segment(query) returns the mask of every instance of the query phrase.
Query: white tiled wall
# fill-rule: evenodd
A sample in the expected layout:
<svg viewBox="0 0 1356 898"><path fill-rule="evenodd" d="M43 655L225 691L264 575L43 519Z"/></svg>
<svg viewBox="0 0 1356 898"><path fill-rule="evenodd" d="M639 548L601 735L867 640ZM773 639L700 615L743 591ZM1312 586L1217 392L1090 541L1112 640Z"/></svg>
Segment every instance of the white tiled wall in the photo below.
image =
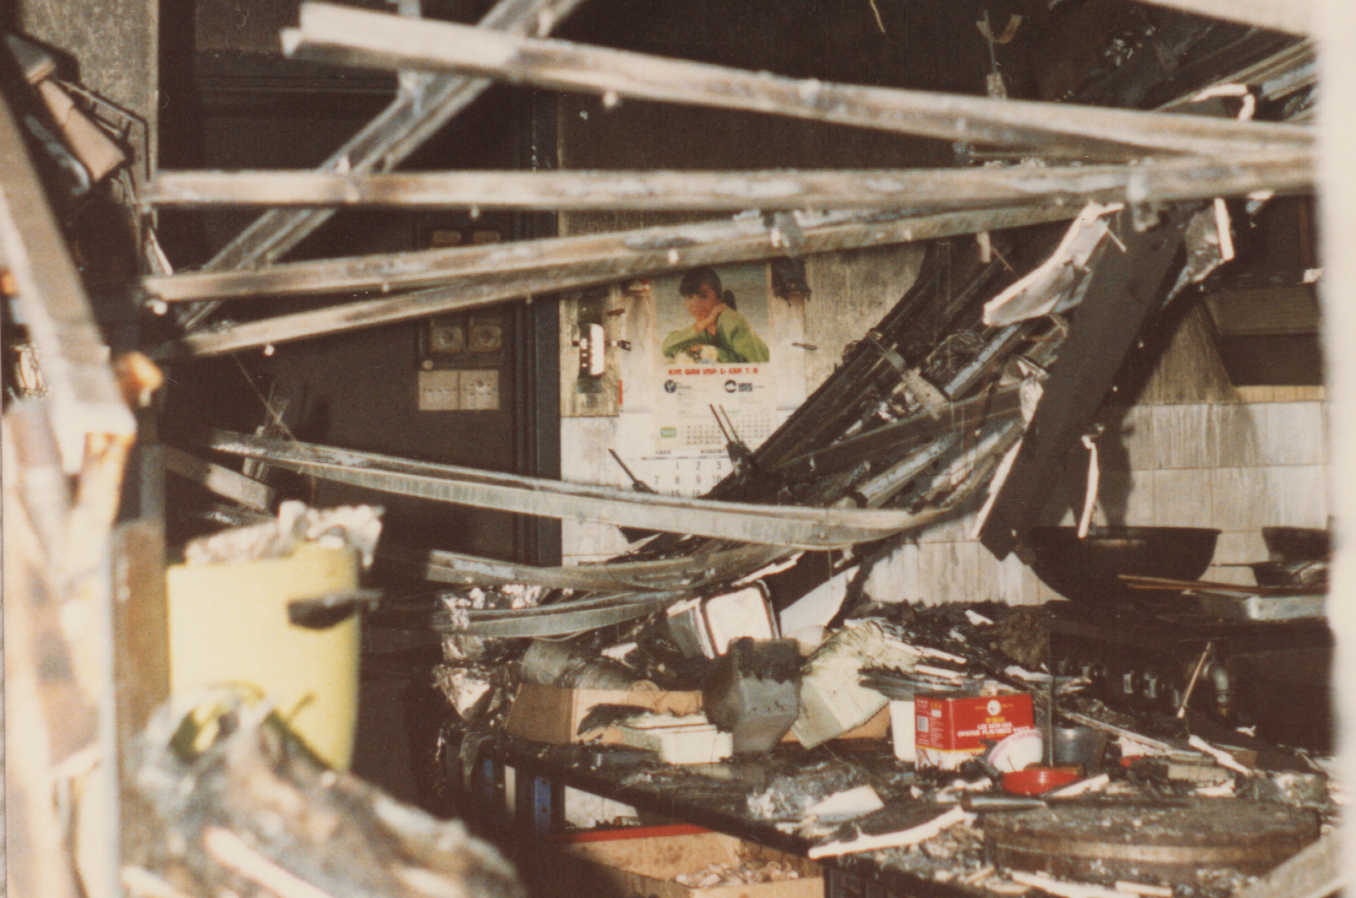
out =
<svg viewBox="0 0 1356 898"><path fill-rule="evenodd" d="M1114 424L1103 438L1100 500L1093 519L1100 524L1213 527L1222 530L1212 567L1204 577L1227 582L1252 583L1250 569L1240 565L1268 558L1260 529L1265 526L1325 527L1330 510L1326 450L1327 403L1318 401L1138 406L1103 416ZM1014 604L1040 603L1057 597L1012 555L1000 563L971 538L973 514L925 529L877 566L867 584L867 592L878 601L919 601L927 603L992 599ZM1070 512L1063 523L1074 523Z"/></svg>
<svg viewBox="0 0 1356 898"><path fill-rule="evenodd" d="M1130 471L1130 489L1147 494L1138 502L1131 501L1138 512L1125 523L1214 527L1223 531L1208 578L1248 584L1252 573L1245 567L1229 566L1267 559L1260 528L1276 525L1324 528L1329 516L1324 401L1144 406L1132 410L1125 420L1149 425L1122 435L1136 463Z"/></svg>

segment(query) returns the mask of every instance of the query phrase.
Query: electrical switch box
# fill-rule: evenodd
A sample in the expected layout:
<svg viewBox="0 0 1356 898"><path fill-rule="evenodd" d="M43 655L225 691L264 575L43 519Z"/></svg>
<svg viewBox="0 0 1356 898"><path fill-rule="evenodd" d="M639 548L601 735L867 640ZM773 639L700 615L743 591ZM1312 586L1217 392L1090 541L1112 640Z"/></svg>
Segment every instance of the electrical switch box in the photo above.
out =
<svg viewBox="0 0 1356 898"><path fill-rule="evenodd" d="M453 370L422 370L418 372L418 410L423 411L454 411L462 409L461 394L461 371Z"/></svg>
<svg viewBox="0 0 1356 898"><path fill-rule="evenodd" d="M464 411L487 410L498 410L500 405L499 374L498 370L462 370L460 374L460 409Z"/></svg>

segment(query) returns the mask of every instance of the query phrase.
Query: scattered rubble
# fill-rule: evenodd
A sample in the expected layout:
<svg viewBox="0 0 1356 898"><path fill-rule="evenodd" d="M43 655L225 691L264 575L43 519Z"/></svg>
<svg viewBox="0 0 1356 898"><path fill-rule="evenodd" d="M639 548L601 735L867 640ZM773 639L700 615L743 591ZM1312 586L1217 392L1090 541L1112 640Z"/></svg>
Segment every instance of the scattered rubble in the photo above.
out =
<svg viewBox="0 0 1356 898"><path fill-rule="evenodd" d="M800 874L790 866L777 861L765 861L758 859L746 859L740 865L724 864L712 864L694 873L679 873L672 880L689 888L709 888L715 886L733 886L785 881L799 879Z"/></svg>

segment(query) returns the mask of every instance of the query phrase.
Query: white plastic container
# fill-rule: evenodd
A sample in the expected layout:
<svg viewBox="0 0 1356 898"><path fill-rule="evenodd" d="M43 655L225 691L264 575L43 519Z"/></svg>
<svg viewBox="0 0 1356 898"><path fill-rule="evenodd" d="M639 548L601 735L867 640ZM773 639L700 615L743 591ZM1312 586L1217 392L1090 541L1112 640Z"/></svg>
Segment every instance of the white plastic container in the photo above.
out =
<svg viewBox="0 0 1356 898"><path fill-rule="evenodd" d="M713 763L733 755L732 734L719 732L715 726L706 722L704 715L695 715L673 725L655 725L655 716L632 724L616 726L622 744L657 752L662 761L672 764L692 764Z"/></svg>
<svg viewBox="0 0 1356 898"><path fill-rule="evenodd" d="M893 747L896 758L906 762L917 762L916 735L916 714L915 701L911 700L891 700L889 704Z"/></svg>

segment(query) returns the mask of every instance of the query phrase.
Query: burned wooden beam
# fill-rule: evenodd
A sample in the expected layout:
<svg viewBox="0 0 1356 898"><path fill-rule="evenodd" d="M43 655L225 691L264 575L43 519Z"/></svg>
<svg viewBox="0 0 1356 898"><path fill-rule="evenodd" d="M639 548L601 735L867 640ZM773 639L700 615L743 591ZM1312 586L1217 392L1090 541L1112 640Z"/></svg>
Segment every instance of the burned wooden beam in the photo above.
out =
<svg viewBox="0 0 1356 898"><path fill-rule="evenodd" d="M62 857L69 835L56 810L52 784L79 778L82 814L91 837L82 844L82 882L86 892L117 893L123 810L118 779L120 751L114 669L114 622L110 536L117 511L124 467L136 430L78 272L24 139L22 98L11 107L10 82L0 81L0 280L0 295L24 326L37 353L49 397L7 403L4 424L4 595L5 654L8 713L21 725L7 730L7 763L14 763L24 787L9 793L7 810L17 814L10 831L10 870L27 893L62 895L78 890ZM99 760L79 775L58 769L81 755ZM78 628L62 624L78 618Z"/></svg>
<svg viewBox="0 0 1356 898"><path fill-rule="evenodd" d="M940 420L921 413L879 427L863 434L841 440L821 449L770 466L770 470L791 480L819 477L852 467L865 461L902 451L907 448L954 434L968 433L981 425L998 419L1015 417L1020 414L1020 399L1018 387L1001 387L992 395L985 394L952 404L946 417Z"/></svg>
<svg viewBox="0 0 1356 898"><path fill-rule="evenodd" d="M1052 207L1001 208L926 216L879 213L850 213L799 215L769 221L757 216L679 226L493 245L279 265L255 271L190 273L144 279L146 292L167 303L210 298L317 294L344 291L389 292L442 282L445 286L191 333L150 351L154 357L208 356L485 306L526 296L662 273L701 264L717 264L771 258L788 252L813 253L924 240L1073 218L1077 209Z"/></svg>
<svg viewBox="0 0 1356 898"><path fill-rule="evenodd" d="M295 442L284 442L218 431L209 436L207 448L237 456L267 459L273 465L328 480L379 491L517 513L585 520L790 548L828 548L875 540L933 521L941 512L926 511L916 514L894 510L755 505L637 493L615 488L571 484Z"/></svg>
<svg viewBox="0 0 1356 898"><path fill-rule="evenodd" d="M691 589L744 576L791 553L779 547L749 546L694 553L674 559L653 559L564 567L537 567L441 550L416 551L384 542L377 550L378 557L426 580L469 585L525 584L590 592L645 591Z"/></svg>
<svg viewBox="0 0 1356 898"><path fill-rule="evenodd" d="M1208 84L1191 90L1158 107L1160 111L1172 111L1189 112L1191 106L1201 94L1211 93L1225 85L1247 85L1259 102L1273 102L1314 86L1318 79L1316 46L1309 40L1298 40L1264 58L1241 69L1221 74ZM1286 121L1296 121L1293 116Z"/></svg>
<svg viewBox="0 0 1356 898"><path fill-rule="evenodd" d="M940 212L1004 204L1175 201L1242 195L1264 190L1282 194L1313 190L1315 165L1312 151L1296 149L1286 152L1218 159L1190 157L1155 160L1134 166L1025 166L907 170L787 171L710 172L640 171L443 172L367 174L282 171L204 171L160 172L142 193L141 200L151 206L269 205L274 206L378 206L416 208L611 210L788 210L818 208L913 209Z"/></svg>
<svg viewBox="0 0 1356 898"><path fill-rule="evenodd" d="M1158 153L1212 156L1313 146L1313 132L1293 125L1236 121L1130 110L826 83L813 79L797 79L565 42L516 38L450 23L422 21L316 2L302 4L299 28L284 30L283 41L287 53L368 67L470 72L546 88L767 113L942 139L1076 155L1080 159L1117 160Z"/></svg>
<svg viewBox="0 0 1356 898"><path fill-rule="evenodd" d="M402 84L399 94L382 113L344 143L321 164L320 171L385 171L393 168L490 86L490 80L450 74L416 78ZM260 216L207 263L207 270L227 270L252 267L279 259L334 214L330 209L274 209ZM478 28L514 34L544 35L573 11L581 0L499 0L480 22ZM208 301L188 311L179 321L184 328L191 328L206 319L218 305Z"/></svg>
<svg viewBox="0 0 1356 898"><path fill-rule="evenodd" d="M1164 282L1181 245L1193 208L1179 207L1172 210L1165 222L1138 232L1133 228L1130 212L1121 212L1117 229L1125 249L1106 252L1094 270L1087 291L1068 336L1044 386L1043 394L1007 476L999 488L980 532L980 541L996 556L1003 559L1038 518L1057 481L1066 455L1078 440L1101 404L1146 317L1162 298Z"/></svg>

